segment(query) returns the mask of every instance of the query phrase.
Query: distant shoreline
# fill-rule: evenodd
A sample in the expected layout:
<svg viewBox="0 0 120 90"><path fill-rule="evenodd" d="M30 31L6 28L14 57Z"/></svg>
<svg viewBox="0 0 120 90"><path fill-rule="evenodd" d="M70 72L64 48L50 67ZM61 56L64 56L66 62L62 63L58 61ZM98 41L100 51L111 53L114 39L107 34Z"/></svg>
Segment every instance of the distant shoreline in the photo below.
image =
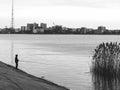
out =
<svg viewBox="0 0 120 90"><path fill-rule="evenodd" d="M26 34L15 33L17 34L13 34L3 33L5 34L1 33L3 34L0 33L0 35L120 35L120 34L36 34L30 33L32 34L27 34L25 33Z"/></svg>

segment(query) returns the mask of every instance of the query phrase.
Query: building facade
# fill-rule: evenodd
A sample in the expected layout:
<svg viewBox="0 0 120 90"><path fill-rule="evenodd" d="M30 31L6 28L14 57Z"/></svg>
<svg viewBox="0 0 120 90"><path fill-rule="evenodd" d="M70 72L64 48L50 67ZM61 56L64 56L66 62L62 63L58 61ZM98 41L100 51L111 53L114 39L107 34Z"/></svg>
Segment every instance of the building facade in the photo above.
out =
<svg viewBox="0 0 120 90"><path fill-rule="evenodd" d="M34 24L27 24L27 31L32 31L33 29Z"/></svg>
<svg viewBox="0 0 120 90"><path fill-rule="evenodd" d="M106 27L103 26L99 26L98 29L98 33L102 33L106 31Z"/></svg>
<svg viewBox="0 0 120 90"><path fill-rule="evenodd" d="M40 26L36 23L34 23L33 26L34 29L39 27Z"/></svg>
<svg viewBox="0 0 120 90"><path fill-rule="evenodd" d="M42 29L46 30L47 28L47 24L45 23L41 23L40 26Z"/></svg>

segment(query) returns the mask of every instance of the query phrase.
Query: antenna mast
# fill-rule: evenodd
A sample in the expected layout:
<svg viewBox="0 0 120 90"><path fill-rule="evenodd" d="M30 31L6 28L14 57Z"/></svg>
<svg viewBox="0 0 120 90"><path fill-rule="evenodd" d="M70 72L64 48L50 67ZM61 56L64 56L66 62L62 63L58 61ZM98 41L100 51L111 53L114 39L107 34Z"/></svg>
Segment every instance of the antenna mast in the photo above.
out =
<svg viewBox="0 0 120 90"><path fill-rule="evenodd" d="M11 28L14 29L14 0L12 0L12 11L11 24Z"/></svg>

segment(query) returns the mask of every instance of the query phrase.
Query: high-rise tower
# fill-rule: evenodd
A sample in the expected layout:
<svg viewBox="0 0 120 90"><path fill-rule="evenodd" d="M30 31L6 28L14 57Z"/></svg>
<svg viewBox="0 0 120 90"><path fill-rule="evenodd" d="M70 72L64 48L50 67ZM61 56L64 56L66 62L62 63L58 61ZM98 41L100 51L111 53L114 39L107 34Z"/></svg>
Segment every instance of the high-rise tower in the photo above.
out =
<svg viewBox="0 0 120 90"><path fill-rule="evenodd" d="M11 28L14 29L14 0L12 0L12 9L11 22Z"/></svg>

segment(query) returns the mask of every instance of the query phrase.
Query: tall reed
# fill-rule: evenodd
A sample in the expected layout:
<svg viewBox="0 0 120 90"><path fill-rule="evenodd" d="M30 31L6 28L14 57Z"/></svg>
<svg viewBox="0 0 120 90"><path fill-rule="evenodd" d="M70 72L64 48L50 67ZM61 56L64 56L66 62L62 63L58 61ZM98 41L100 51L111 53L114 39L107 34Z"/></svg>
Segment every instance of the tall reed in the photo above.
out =
<svg viewBox="0 0 120 90"><path fill-rule="evenodd" d="M105 42L107 43L102 43L96 47L96 50L95 48L94 53L92 59L92 71L94 74L98 74L102 76L106 76L108 77L110 76L115 77L120 75L120 43L114 42Z"/></svg>

